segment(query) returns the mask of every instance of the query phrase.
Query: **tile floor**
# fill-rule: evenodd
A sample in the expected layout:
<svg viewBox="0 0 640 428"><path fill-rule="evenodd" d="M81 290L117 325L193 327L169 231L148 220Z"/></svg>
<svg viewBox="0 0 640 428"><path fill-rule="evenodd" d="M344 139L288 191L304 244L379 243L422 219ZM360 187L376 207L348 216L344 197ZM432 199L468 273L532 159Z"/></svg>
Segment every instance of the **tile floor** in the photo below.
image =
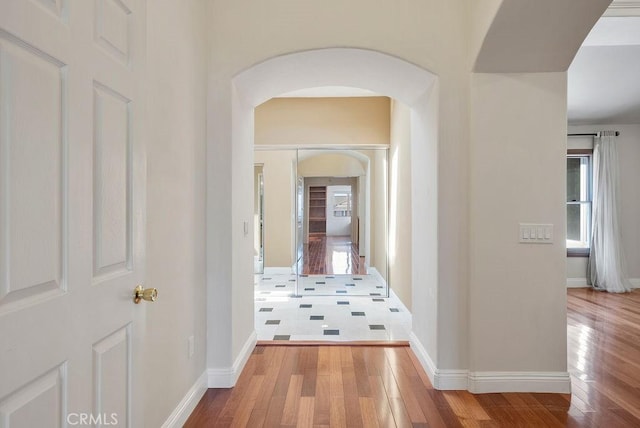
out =
<svg viewBox="0 0 640 428"><path fill-rule="evenodd" d="M358 284L351 287L332 283L335 278L313 279L313 282L325 282L325 284L315 284L311 287L333 287L334 291L345 289L346 294L320 295L313 295L310 289L305 296L295 297L295 275L281 274L272 275L255 275L255 322L258 340L324 341L361 341L365 340L382 341L408 341L411 328L411 315L395 296L386 297L386 289L382 295L375 282L367 283L365 279L366 275L353 277L364 277L361 281L353 278L345 284ZM351 294L357 287L361 287L360 295ZM301 278L304 284L309 278Z"/></svg>

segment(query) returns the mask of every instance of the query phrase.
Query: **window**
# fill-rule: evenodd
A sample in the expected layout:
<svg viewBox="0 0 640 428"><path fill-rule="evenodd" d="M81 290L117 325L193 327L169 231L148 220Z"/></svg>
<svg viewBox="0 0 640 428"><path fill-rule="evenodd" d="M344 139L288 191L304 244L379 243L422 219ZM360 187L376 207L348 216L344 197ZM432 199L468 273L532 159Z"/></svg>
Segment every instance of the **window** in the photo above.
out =
<svg viewBox="0 0 640 428"><path fill-rule="evenodd" d="M591 154L583 152L581 153L569 153L567 157L567 236L566 243L568 256L588 256L591 236L591 186L592 181L591 166Z"/></svg>
<svg viewBox="0 0 640 428"><path fill-rule="evenodd" d="M334 217L351 217L351 193L334 193L334 200L333 213Z"/></svg>

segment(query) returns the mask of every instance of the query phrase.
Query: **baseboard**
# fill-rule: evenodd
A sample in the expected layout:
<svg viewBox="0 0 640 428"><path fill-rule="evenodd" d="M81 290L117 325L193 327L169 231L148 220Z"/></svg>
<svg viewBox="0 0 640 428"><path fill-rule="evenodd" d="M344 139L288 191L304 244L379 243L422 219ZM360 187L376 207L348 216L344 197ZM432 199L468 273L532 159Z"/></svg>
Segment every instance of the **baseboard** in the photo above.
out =
<svg viewBox="0 0 640 428"><path fill-rule="evenodd" d="M591 287L587 283L586 278L567 278L567 288L580 288ZM632 288L637 289L635 288L640 288L640 278L630 278L629 280L631 284Z"/></svg>
<svg viewBox="0 0 640 428"><path fill-rule="evenodd" d="M207 370L208 381L207 384L209 388L229 388L235 386L236 383L241 373L256 345L257 341L257 335L255 331L253 331L249 338L248 338L232 366L224 368L213 368Z"/></svg>
<svg viewBox="0 0 640 428"><path fill-rule="evenodd" d="M183 398L167 419L162 426L162 428L179 428L183 426L197 405L207 389L207 372L205 371L196 381L192 387L187 392Z"/></svg>
<svg viewBox="0 0 640 428"><path fill-rule="evenodd" d="M442 390L467 390L467 380L468 370L458 370L438 369L428 353L415 334L412 332L410 335L410 345L412 350L415 354L420 362L435 389Z"/></svg>
<svg viewBox="0 0 640 428"><path fill-rule="evenodd" d="M567 288L581 288L588 287L587 281L586 278L567 278Z"/></svg>
<svg viewBox="0 0 640 428"><path fill-rule="evenodd" d="M263 271L263 275L267 275L286 274L292 274L296 272L290 267L264 267Z"/></svg>
<svg viewBox="0 0 640 428"><path fill-rule="evenodd" d="M571 393L571 384L569 372L470 372L468 376L468 390L473 393L523 392L542 393Z"/></svg>
<svg viewBox="0 0 640 428"><path fill-rule="evenodd" d="M462 369L438 369L424 347L414 333L410 334L410 345L412 350L421 364L435 389L440 390L467 390L473 393L523 392L542 393L571 393L571 387L570 376L568 372L472 372Z"/></svg>
<svg viewBox="0 0 640 428"><path fill-rule="evenodd" d="M435 364L422 344L413 331L410 334L410 347L418 359L432 384L435 388L435 376L437 368Z"/></svg>

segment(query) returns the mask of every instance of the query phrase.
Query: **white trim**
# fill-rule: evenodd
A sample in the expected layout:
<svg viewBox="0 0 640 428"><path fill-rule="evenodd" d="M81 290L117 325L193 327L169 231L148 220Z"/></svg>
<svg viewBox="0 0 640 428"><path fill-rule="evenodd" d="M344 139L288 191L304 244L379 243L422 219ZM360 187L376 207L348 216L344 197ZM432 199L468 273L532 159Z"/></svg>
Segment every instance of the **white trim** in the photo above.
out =
<svg viewBox="0 0 640 428"><path fill-rule="evenodd" d="M412 350L418 359L434 387L435 387L435 374L437 369L433 361L420 341L417 337L414 332L410 332L410 346Z"/></svg>
<svg viewBox="0 0 640 428"><path fill-rule="evenodd" d="M410 336L410 346L420 362L435 389L440 390L468 390L473 393L522 392L547 393L571 393L571 387L570 376L568 372L472 372L462 369L438 369L417 336L412 332Z"/></svg>
<svg viewBox="0 0 640 428"><path fill-rule="evenodd" d="M473 393L521 392L548 393L571 393L571 382L569 372L470 372L468 378L468 390Z"/></svg>
<svg viewBox="0 0 640 428"><path fill-rule="evenodd" d="M591 287L587 283L587 278L567 278L567 288L578 288ZM630 278L629 280L631 284L632 288L640 288L640 278Z"/></svg>
<svg viewBox="0 0 640 428"><path fill-rule="evenodd" d="M267 275L286 274L292 274L296 272L290 267L264 267L263 271L263 275Z"/></svg>
<svg viewBox="0 0 640 428"><path fill-rule="evenodd" d="M586 278L567 278L567 285L566 283L567 288L581 288L588 287L588 286Z"/></svg>
<svg viewBox="0 0 640 428"><path fill-rule="evenodd" d="M245 343L235 361L231 367L217 368L211 368L207 370L207 375L208 379L207 384L209 388L231 388L235 385L241 373L256 345L257 341L257 335L254 330Z"/></svg>
<svg viewBox="0 0 640 428"><path fill-rule="evenodd" d="M183 426L197 405L207 389L207 373L205 370L199 377L191 388L187 392L180 402L163 424L161 428L178 428Z"/></svg>
<svg viewBox="0 0 640 428"><path fill-rule="evenodd" d="M467 381L468 371L464 370L438 369L424 347L413 332L410 335L410 346L420 362L435 389L442 390L467 390Z"/></svg>

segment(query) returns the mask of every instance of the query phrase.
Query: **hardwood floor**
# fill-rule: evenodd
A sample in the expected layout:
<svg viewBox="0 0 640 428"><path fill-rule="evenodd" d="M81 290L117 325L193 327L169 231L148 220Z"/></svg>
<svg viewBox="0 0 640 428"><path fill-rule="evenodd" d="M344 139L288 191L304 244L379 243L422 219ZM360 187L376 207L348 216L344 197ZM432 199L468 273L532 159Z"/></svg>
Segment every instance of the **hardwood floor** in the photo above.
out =
<svg viewBox="0 0 640 428"><path fill-rule="evenodd" d="M325 427L456 427L460 426L543 427L579 426L594 427L640 427L640 290L625 295L616 295L575 288L568 293L568 339L569 370L572 376L572 394L535 394L511 393L474 395L464 391L435 391L409 347L339 346L257 346L234 389L209 389L187 422L185 427L215 427L236 426L259 427L292 426Z"/></svg>
<svg viewBox="0 0 640 428"><path fill-rule="evenodd" d="M321 236L310 239L309 244L304 244L301 271L303 274L312 275L335 274L362 274L366 273L364 263L364 259L359 257L358 245L351 242L350 237L332 236Z"/></svg>

